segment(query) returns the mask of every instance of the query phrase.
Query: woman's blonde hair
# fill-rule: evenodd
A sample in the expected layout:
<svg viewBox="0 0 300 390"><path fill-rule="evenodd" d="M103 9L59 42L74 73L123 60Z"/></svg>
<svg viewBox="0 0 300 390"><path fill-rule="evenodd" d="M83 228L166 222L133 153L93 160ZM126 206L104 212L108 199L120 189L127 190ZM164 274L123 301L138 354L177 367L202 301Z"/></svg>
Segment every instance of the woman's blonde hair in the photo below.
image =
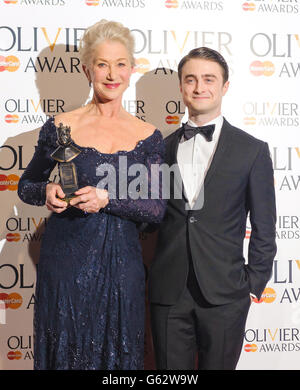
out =
<svg viewBox="0 0 300 390"><path fill-rule="evenodd" d="M134 54L134 44L135 46L134 38L129 29L118 22L112 21L108 21L103 19L91 26L86 29L80 41L79 48L79 53L82 63L86 65L90 65L93 61L94 51L97 46L104 41L107 40L119 41L127 48L129 55L131 65L134 66L135 65Z"/></svg>

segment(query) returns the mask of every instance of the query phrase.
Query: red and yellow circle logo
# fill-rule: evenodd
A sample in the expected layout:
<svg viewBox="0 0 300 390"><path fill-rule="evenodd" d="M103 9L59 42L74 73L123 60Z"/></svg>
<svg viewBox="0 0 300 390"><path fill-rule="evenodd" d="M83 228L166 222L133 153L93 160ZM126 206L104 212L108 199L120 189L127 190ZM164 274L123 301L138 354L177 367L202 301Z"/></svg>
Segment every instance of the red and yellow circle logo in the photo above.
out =
<svg viewBox="0 0 300 390"><path fill-rule="evenodd" d="M247 2L243 3L242 7L244 11L254 11L256 7L254 3L252 2Z"/></svg>
<svg viewBox="0 0 300 390"><path fill-rule="evenodd" d="M269 76L273 75L275 71L275 67L273 63L269 61L265 61L263 62L259 61L255 61L251 63L250 67L250 71L252 75L257 76Z"/></svg>
<svg viewBox="0 0 300 390"><path fill-rule="evenodd" d="M256 118L254 117L245 117L244 120L244 124L247 125L255 125L256 123Z"/></svg>
<svg viewBox="0 0 300 390"><path fill-rule="evenodd" d="M168 115L165 119L166 123L169 124L179 124L179 120L180 120L178 116L174 115L175 116Z"/></svg>
<svg viewBox="0 0 300 390"><path fill-rule="evenodd" d="M18 70L20 66L20 62L18 58L14 56L10 55L12 56L3 57L5 56L0 56L0 72L6 71L10 72L14 72Z"/></svg>
<svg viewBox="0 0 300 390"><path fill-rule="evenodd" d="M276 298L276 293L274 289L270 288L266 288L263 293L261 297L265 303L273 303Z"/></svg>
<svg viewBox="0 0 300 390"><path fill-rule="evenodd" d="M11 123L18 123L19 119L19 116L15 114L7 114L5 117L5 122L10 124Z"/></svg>
<svg viewBox="0 0 300 390"><path fill-rule="evenodd" d="M16 242L20 241L21 237L19 233L8 233L6 236L6 240L9 242Z"/></svg>
<svg viewBox="0 0 300 390"><path fill-rule="evenodd" d="M18 309L22 304L23 303L23 299L21 295L17 293L12 293L8 294L4 293L0 293L0 300L4 302L5 306L6 309L10 308L11 309Z"/></svg>
<svg viewBox="0 0 300 390"><path fill-rule="evenodd" d="M255 344L247 344L244 346L244 350L247 352L256 352L257 350L257 345Z"/></svg>
<svg viewBox="0 0 300 390"><path fill-rule="evenodd" d="M8 190L11 191L16 191L18 187L19 179L20 179L18 175L12 174L8 175L0 174L0 191Z"/></svg>
<svg viewBox="0 0 300 390"><path fill-rule="evenodd" d="M138 58L140 59L136 59L135 63L134 72L140 73L142 74L146 73L150 71L150 65L149 61L145 58Z"/></svg>
<svg viewBox="0 0 300 390"><path fill-rule="evenodd" d="M11 351L7 353L7 358L10 360L20 360L22 357L22 353L19 351Z"/></svg>
<svg viewBox="0 0 300 390"><path fill-rule="evenodd" d="M168 8L177 8L178 6L178 0L166 0L165 3L165 7Z"/></svg>
<svg viewBox="0 0 300 390"><path fill-rule="evenodd" d="M271 303L275 301L276 297L276 293L274 289L269 287L267 287L263 292L260 299L254 298L253 297L251 298L253 302L257 303L261 303L263 302L267 303Z"/></svg>

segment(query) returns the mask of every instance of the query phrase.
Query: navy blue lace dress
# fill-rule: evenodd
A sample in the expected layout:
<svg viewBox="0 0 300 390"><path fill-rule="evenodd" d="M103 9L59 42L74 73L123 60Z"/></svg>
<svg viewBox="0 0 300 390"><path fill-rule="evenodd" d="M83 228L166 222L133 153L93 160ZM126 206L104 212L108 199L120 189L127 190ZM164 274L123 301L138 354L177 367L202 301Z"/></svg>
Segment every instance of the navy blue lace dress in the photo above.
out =
<svg viewBox="0 0 300 390"><path fill-rule="evenodd" d="M81 210L71 207L60 214L52 213L47 223L40 250L40 258L37 267L36 301L34 320L34 345L35 369L67 369L136 370L143 369L144 351L144 329L145 277L138 231L138 224L143 222L158 223L163 219L166 203L160 197L144 199L120 199L111 199L106 207L97 213L84 214ZM127 157L127 167L137 163L144 164L149 174L151 165L163 163L164 143L160 131L156 129L151 136L139 142L132 151L122 151L112 154L101 153L92 147L82 147L75 144L82 152L74 159L78 171L79 187L96 186L101 178L96 173L96 168L105 163L114 166L118 174L120 156ZM48 178L55 165L50 155L57 147L57 138L54 118L50 118L41 129L35 154L21 178L19 183L18 194L23 201L32 205L41 206L45 204L45 190Z"/></svg>

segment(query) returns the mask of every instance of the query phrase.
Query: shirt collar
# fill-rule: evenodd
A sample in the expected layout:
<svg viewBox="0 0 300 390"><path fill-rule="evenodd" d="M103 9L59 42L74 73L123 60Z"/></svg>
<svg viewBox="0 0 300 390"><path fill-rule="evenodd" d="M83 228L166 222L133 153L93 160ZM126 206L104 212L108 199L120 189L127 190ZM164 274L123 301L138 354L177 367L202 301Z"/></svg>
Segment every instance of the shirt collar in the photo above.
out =
<svg viewBox="0 0 300 390"><path fill-rule="evenodd" d="M221 124L222 127L223 121L223 117L224 116L220 115L219 116L208 122L202 125L205 126L211 124L215 124L218 128ZM188 119L188 123L189 125L194 127L198 127L198 125L197 125L192 121L190 120L192 119Z"/></svg>
<svg viewBox="0 0 300 390"><path fill-rule="evenodd" d="M222 115L219 115L219 116L208 122L202 125L205 126L211 124L215 124L215 130L213 134L213 140L216 141L219 137L223 123L224 119ZM188 122L187 122L190 126L197 127L198 127L194 122L189 119L188 118Z"/></svg>

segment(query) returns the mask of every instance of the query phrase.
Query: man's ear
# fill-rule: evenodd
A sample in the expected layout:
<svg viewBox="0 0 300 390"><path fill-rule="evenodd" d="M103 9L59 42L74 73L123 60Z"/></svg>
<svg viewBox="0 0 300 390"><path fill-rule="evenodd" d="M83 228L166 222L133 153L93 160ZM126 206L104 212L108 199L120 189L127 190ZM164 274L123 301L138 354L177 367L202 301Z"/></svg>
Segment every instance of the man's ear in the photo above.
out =
<svg viewBox="0 0 300 390"><path fill-rule="evenodd" d="M180 93L182 93L182 84L180 79L179 84Z"/></svg>
<svg viewBox="0 0 300 390"><path fill-rule="evenodd" d="M226 81L223 86L223 95L224 97L227 92L229 87L230 82L229 84L229 81Z"/></svg>

